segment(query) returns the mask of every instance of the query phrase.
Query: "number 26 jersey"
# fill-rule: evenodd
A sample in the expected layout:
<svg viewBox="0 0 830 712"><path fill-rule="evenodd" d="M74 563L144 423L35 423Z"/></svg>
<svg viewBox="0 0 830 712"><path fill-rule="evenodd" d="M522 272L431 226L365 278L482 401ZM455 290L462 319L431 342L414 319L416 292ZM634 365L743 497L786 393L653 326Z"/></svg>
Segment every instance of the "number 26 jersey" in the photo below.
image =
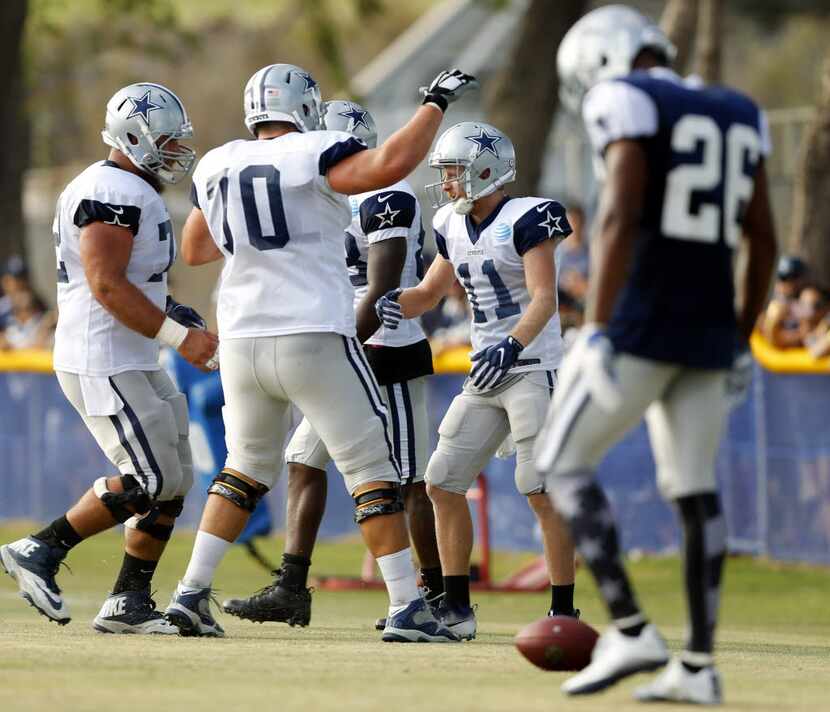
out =
<svg viewBox="0 0 830 712"><path fill-rule="evenodd" d="M534 197L510 198L506 197L483 222L476 226L469 216L456 214L451 205L442 206L432 219L438 253L452 263L456 276L465 289L472 312L471 339L474 352L497 343L506 337L518 323L531 301L525 278L523 254L546 240L559 242L572 232L562 205L556 201ZM560 364L563 352L560 319L557 311L530 345L526 344L512 372L556 369Z"/></svg>
<svg viewBox="0 0 830 712"><path fill-rule="evenodd" d="M353 293L343 256L343 233L352 218L347 196L332 191L325 175L339 161L367 148L365 143L344 132L318 131L305 133L293 132L269 140L235 140L208 152L194 171L191 200L204 214L214 241L225 258L218 298L217 315L220 338L256 337L311 332L332 332L348 336L355 336Z"/></svg>

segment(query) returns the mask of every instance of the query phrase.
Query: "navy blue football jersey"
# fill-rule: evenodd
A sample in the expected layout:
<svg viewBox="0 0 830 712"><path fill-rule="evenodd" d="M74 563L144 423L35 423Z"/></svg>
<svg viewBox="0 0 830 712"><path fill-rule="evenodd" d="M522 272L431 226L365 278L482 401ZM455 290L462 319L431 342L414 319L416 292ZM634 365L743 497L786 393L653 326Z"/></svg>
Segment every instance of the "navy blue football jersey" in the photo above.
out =
<svg viewBox="0 0 830 712"><path fill-rule="evenodd" d="M706 369L729 368L732 362L737 328L734 301L732 253L739 241L744 213L753 193L756 168L770 149L765 117L753 101L732 89L682 79L667 69L652 69L596 85L586 97L583 109L584 121L600 162L607 144L620 139L641 139L648 156L648 181L640 234L626 284L607 329L616 350L651 359Z"/></svg>

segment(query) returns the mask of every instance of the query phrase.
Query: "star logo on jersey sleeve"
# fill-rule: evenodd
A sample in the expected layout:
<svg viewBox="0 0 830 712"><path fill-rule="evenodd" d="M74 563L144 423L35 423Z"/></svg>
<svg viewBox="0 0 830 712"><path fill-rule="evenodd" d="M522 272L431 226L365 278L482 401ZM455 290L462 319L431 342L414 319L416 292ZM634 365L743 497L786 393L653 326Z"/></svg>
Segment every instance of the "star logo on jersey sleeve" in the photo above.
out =
<svg viewBox="0 0 830 712"><path fill-rule="evenodd" d="M483 153L487 152L491 153L494 157L499 158L498 150L496 145L503 137L496 135L490 135L481 127L477 136L465 136L466 139L475 143L477 146L476 158Z"/></svg>
<svg viewBox="0 0 830 712"><path fill-rule="evenodd" d="M154 104L150 99L150 90L148 89L144 95L138 99L131 97L128 98L132 105L130 112L127 117L127 119L140 115L149 126L149 114L154 110L158 110L164 108L160 105Z"/></svg>
<svg viewBox="0 0 830 712"><path fill-rule="evenodd" d="M560 224L562 216L553 216L549 210L546 213L546 219L537 225L546 229L548 238L551 238L555 233L563 234L564 232Z"/></svg>
<svg viewBox="0 0 830 712"><path fill-rule="evenodd" d="M371 131L366 119L368 112L358 109L355 105L350 105L348 111L338 112L338 115L351 120L353 123L353 130L357 129L360 126L364 127L367 131Z"/></svg>
<svg viewBox="0 0 830 712"><path fill-rule="evenodd" d="M401 211L399 210L393 210L391 204L387 202L384 211L375 215L379 220L379 224L377 229L383 228L384 226L393 227L395 218Z"/></svg>

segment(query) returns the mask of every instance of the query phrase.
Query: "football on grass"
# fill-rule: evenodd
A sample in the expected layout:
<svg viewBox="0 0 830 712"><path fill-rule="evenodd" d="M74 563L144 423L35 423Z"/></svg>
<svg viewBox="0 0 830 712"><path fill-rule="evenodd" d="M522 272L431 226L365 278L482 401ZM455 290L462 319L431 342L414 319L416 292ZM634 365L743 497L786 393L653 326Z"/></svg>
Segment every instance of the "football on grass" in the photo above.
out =
<svg viewBox="0 0 830 712"><path fill-rule="evenodd" d="M592 627L574 618L563 616L544 617L528 625L515 636L515 644L517 648L526 659L541 669L552 671L579 671L588 665L598 634Z"/></svg>

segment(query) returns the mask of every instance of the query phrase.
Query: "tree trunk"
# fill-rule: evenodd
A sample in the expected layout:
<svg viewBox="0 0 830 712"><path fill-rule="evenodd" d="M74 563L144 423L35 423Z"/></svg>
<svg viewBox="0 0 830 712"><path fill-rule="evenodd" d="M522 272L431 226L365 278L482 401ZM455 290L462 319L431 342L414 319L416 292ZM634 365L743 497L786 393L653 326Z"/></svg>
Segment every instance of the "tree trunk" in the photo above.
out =
<svg viewBox="0 0 830 712"><path fill-rule="evenodd" d="M24 254L25 239L22 206L23 172L28 163L29 153L29 133L25 113L25 90L22 58L23 30L28 9L28 0L3 0L0 4L0 63L7 81L4 90L0 95L0 195L0 264L11 254Z"/></svg>
<svg viewBox="0 0 830 712"><path fill-rule="evenodd" d="M700 0L698 27L698 49L696 59L696 73L708 84L721 83L721 53L723 22L723 0Z"/></svg>
<svg viewBox="0 0 830 712"><path fill-rule="evenodd" d="M659 23L661 28L677 49L677 56L674 63L675 70L682 75L686 71L694 44L698 15L698 0L668 0Z"/></svg>
<svg viewBox="0 0 830 712"><path fill-rule="evenodd" d="M795 182L792 223L789 244L791 249L804 258L808 265L812 278L825 287L830 287L830 199L830 100L830 51L828 51L823 67L822 89L815 119L805 133Z"/></svg>
<svg viewBox="0 0 830 712"><path fill-rule="evenodd" d="M561 0L555 3L548 0L531 0L520 26L516 42L506 67L496 79L493 89L486 98L488 120L509 136L515 146L517 157L517 179L511 191L518 195L534 195L541 176L547 139L552 128L557 107L559 83L555 63L556 51L565 33L585 11L586 0Z"/></svg>

